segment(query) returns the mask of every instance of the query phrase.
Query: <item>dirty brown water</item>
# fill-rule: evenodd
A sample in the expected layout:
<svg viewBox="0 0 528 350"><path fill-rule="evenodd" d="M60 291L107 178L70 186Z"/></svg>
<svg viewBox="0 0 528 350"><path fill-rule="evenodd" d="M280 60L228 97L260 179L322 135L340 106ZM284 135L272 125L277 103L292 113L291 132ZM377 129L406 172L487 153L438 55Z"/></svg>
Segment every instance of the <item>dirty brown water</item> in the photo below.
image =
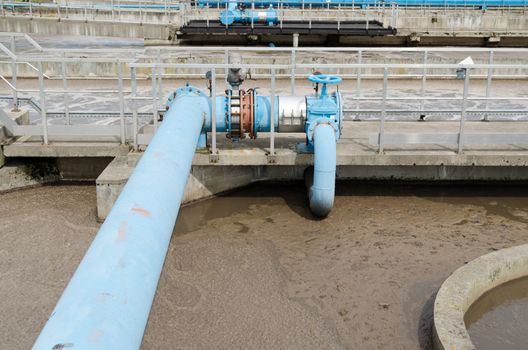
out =
<svg viewBox="0 0 528 350"><path fill-rule="evenodd" d="M313 219L307 206L305 190L301 183L258 184L209 200L181 208L141 349L230 349L430 349L433 302L435 295L442 282L456 269L466 262L491 251L528 242L528 187L520 185L432 186L413 184L338 183L334 210L326 220ZM0 311L4 316L0 325L0 349L28 349L35 339L99 227L95 219L95 190L93 185L77 186L49 186L0 194Z"/></svg>
<svg viewBox="0 0 528 350"><path fill-rule="evenodd" d="M486 293L475 302L466 313L465 320L472 341L478 350L493 350L497 349L506 350L515 350L528 348L528 278L524 277L501 285Z"/></svg>
<svg viewBox="0 0 528 350"><path fill-rule="evenodd" d="M483 207L488 215L495 215L528 224L528 187L524 186L498 185L489 184L468 186L467 184L453 185L437 185L433 186L410 184L405 185L401 184L394 186L389 184L377 185L370 183L357 184L346 182L337 183L336 196L399 196L406 197L411 196L422 197L432 201L460 205L475 205ZM280 205L285 203L301 215L307 217L311 217L307 207L305 211L298 206L308 204L304 187L298 183L290 183L288 187L277 183L273 184L260 184L233 191L226 195L184 206L180 212L174 232L175 235L182 235L198 229L206 225L209 220L247 212L251 206L266 205ZM462 225L468 223L466 219L454 225Z"/></svg>

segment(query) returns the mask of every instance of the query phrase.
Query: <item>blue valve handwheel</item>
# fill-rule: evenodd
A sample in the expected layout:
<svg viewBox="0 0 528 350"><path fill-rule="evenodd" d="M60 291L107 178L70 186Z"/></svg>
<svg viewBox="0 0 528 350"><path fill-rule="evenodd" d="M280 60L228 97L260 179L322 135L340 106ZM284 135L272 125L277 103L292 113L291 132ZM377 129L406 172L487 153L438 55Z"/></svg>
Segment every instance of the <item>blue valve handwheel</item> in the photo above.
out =
<svg viewBox="0 0 528 350"><path fill-rule="evenodd" d="M314 83L327 84L339 84L342 80L343 79L339 76L331 75L309 75L308 80Z"/></svg>

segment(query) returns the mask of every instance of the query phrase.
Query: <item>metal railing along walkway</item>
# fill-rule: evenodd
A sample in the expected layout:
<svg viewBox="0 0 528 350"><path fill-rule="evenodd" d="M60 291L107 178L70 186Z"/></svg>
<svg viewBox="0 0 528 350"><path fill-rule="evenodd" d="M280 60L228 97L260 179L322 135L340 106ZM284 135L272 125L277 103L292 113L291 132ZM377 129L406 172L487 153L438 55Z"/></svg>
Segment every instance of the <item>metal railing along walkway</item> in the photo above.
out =
<svg viewBox="0 0 528 350"><path fill-rule="evenodd" d="M197 1L153 0L115 0L103 3L93 2L79 3L66 0L50 3L42 3L38 1L0 0L0 16L16 16L54 18L61 20L82 20L88 22L112 22L163 25L169 25L176 24L182 27L192 20L218 21L220 11L225 7L225 2L221 1L209 3L200 7ZM309 22L318 20L333 21L337 22L355 20L378 21L387 26L398 27L398 17L406 17L408 22L421 23L426 19L430 22L431 14L434 14L435 20L442 23L447 21L441 20L454 16L460 16L460 11L479 11L482 17L481 7L467 6L462 3L455 5L431 6L409 6L399 5L381 0L374 0L367 6L362 6L360 2L337 1L321 6L321 2L306 0L300 2L300 6L288 6L287 1L283 2L279 0L274 7L278 14L279 23L281 27L284 20L302 19ZM507 14L514 20L524 20L528 6L528 1L522 6L510 6L507 1L502 5L495 6L489 10L496 16ZM263 8L260 1L256 0L246 7L259 10ZM453 30L453 27L441 27L431 25L431 30L440 31ZM476 31L493 29L480 27L478 22L473 24L478 26L471 29ZM508 31L507 25L505 28L494 28L495 30Z"/></svg>
<svg viewBox="0 0 528 350"><path fill-rule="evenodd" d="M43 143L48 144L56 137L71 137L74 141L76 136L110 137L123 144L129 144L137 149L149 143L151 134L142 131L146 125L155 130L163 113L165 100L171 86L182 86L189 76L203 75L210 70L212 76L211 93L216 96L224 90L217 86L217 79L222 79L229 68L236 67L249 72L259 72L258 82L247 81L247 87L260 86L272 96L276 96L278 87L282 90L281 94L310 94L305 85L299 86L302 76L318 71L328 74L340 74L345 78L341 86L349 103L344 110L347 120L356 120L363 116L379 122L379 132L371 138L382 153L387 142L394 143L453 144L453 136L428 137L414 134L385 137L388 117L397 120L403 115L421 116L435 114L459 120L459 131L455 138L458 152L463 152L465 144L464 129L468 116L477 115L484 121L495 115L528 116L528 95L521 88L517 94L504 95L492 90L494 80L516 77L515 84L528 84L528 49L439 48L435 49L409 48L232 48L174 47L125 51L126 57L116 57L117 50L95 49L47 49L34 42L34 52L17 54L0 43L0 48L11 69L11 77L0 75L5 91L10 93L10 100L16 108L24 101L38 101L39 123L32 125L13 125L4 113L0 113L0 121L15 136L41 137ZM113 65L117 75L109 82L116 87L97 88L86 84L74 88L69 84L76 79L68 76L66 68L70 65L82 66L96 64ZM70 96L78 93L104 97L112 101L119 111L104 112L92 110L73 111ZM471 143L528 144L528 136L498 134L470 135ZM74 117L87 116L116 117L116 125L77 124ZM219 56L211 55L211 63L178 62L174 57L181 57L182 52L190 53L190 57L203 53L215 52ZM437 82L439 77L453 85L450 95L435 96L429 86L431 80ZM38 73L31 79L24 79L24 88L17 79L17 67L29 63L36 67ZM473 64L460 64L444 57L455 54L481 57ZM418 89L410 92L392 85L391 81L414 81ZM405 56L411 63L373 62L392 53L400 59ZM479 95L469 94L472 78L477 78L484 87ZM326 60L306 62L299 59L304 54L323 54ZM211 153L213 161L218 153L216 132L212 131ZM45 78L45 67L58 66L62 67L60 76L48 74ZM349 63L335 63L329 58L349 55L355 59ZM52 97L61 100L60 111L50 111L49 101ZM495 63L496 56L517 57L516 63ZM270 133L269 156L275 155L275 132ZM364 88L371 81L379 81L381 86L372 91ZM269 62L255 63L252 55L273 59ZM63 125L49 123L51 118L64 118ZM241 57L240 63L231 62L233 54ZM14 36L26 40L25 35L4 34ZM145 84L145 77L150 80L149 88ZM225 61L213 62L215 57ZM329 57L328 52L337 54Z"/></svg>

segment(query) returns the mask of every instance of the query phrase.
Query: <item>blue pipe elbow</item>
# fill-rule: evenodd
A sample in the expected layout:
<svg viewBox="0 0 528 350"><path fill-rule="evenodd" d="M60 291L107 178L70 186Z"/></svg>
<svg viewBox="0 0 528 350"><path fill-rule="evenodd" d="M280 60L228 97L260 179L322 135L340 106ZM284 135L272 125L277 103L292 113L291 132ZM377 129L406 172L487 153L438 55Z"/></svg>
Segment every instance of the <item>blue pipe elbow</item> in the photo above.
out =
<svg viewBox="0 0 528 350"><path fill-rule="evenodd" d="M209 98L199 90L190 86L178 90L174 100L169 102L169 108L159 128L78 267L34 345L33 350L44 350L70 348L79 350L92 349L139 349L179 209L191 168L192 161L204 121L210 112Z"/></svg>
<svg viewBox="0 0 528 350"><path fill-rule="evenodd" d="M314 148L314 167L313 182L309 190L309 197L310 209L315 216L322 217L326 217L332 209L334 201L335 193L336 161L336 135L334 127L329 124L321 123L315 127L313 138Z"/></svg>

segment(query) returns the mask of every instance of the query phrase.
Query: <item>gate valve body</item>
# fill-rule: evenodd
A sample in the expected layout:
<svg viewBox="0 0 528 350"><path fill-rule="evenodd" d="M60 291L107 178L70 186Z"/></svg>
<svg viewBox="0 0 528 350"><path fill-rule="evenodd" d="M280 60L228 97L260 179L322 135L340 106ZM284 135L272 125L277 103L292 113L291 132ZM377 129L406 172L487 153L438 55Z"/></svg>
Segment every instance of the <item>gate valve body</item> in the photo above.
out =
<svg viewBox="0 0 528 350"><path fill-rule="evenodd" d="M313 148L313 134L316 126L320 124L329 124L335 129L336 135L336 140L339 140L342 121L342 107L341 96L338 90L329 95L327 85L330 84L339 84L342 80L342 78L338 76L326 75L312 75L307 78L308 80L316 84L323 84L320 95L306 96L307 118L305 125L305 129L307 140L307 145L309 148Z"/></svg>

